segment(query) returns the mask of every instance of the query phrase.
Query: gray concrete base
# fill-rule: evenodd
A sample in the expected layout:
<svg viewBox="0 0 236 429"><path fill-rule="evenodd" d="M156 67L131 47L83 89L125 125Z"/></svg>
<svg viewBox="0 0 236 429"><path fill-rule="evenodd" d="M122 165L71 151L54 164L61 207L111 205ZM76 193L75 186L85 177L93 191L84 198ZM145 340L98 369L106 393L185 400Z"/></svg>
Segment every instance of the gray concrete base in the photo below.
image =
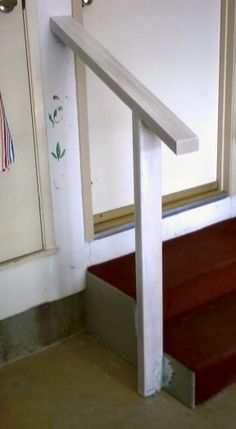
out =
<svg viewBox="0 0 236 429"><path fill-rule="evenodd" d="M94 275L88 272L87 275L87 286L85 294L86 312L86 320L88 332L104 345L126 361L137 367L137 341L135 323L136 301L116 288ZM185 367L170 356L166 355L169 360L174 371L174 375L170 384L164 389L192 409L195 405L195 375L192 371Z"/></svg>
<svg viewBox="0 0 236 429"><path fill-rule="evenodd" d="M29 355L38 351L45 347L49 346L75 334L84 332L85 328L84 303L84 291L57 301L44 304L9 318L0 321L0 367L8 363Z"/></svg>

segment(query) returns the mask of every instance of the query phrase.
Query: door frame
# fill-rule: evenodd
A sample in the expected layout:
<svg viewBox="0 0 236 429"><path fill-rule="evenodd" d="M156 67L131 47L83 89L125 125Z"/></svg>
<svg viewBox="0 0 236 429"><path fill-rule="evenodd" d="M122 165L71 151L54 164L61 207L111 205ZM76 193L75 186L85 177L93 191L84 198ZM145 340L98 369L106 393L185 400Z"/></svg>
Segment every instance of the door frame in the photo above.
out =
<svg viewBox="0 0 236 429"><path fill-rule="evenodd" d="M43 245L42 252L49 251L56 249L53 221L53 217L50 178L47 140L46 129L43 90L43 85L41 67L40 49L39 40L38 27L37 4L36 0L28 0L22 2L26 50L29 80L30 95L33 129L35 150L36 162L36 170L38 183L39 203L42 234L42 241Z"/></svg>

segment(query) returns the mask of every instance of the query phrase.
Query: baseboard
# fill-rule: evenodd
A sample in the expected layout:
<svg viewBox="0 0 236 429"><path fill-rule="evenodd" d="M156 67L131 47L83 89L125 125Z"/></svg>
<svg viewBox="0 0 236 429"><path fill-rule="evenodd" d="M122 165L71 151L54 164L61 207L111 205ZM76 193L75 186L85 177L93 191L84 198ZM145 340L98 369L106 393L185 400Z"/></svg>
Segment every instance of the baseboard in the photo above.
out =
<svg viewBox="0 0 236 429"><path fill-rule="evenodd" d="M39 351L43 348L63 340L73 335L85 332L85 315L84 292L80 292L71 296L35 307L19 314L0 321L0 368L8 363Z"/></svg>

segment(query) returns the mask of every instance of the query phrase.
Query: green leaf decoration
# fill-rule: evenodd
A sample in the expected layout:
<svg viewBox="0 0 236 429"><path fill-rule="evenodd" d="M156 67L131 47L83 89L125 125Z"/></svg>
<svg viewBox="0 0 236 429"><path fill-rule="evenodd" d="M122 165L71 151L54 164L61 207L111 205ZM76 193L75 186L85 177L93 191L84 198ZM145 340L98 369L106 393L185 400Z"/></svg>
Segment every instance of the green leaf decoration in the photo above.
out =
<svg viewBox="0 0 236 429"><path fill-rule="evenodd" d="M55 154L54 152L51 152L51 155L59 162L61 158L65 155L66 151L66 150L65 148L62 152L61 149L61 147L59 143L59 141L56 146Z"/></svg>
<svg viewBox="0 0 236 429"><path fill-rule="evenodd" d="M66 151L66 149L64 149L61 154L60 159L65 155Z"/></svg>
<svg viewBox="0 0 236 429"><path fill-rule="evenodd" d="M56 148L56 154L59 161L61 153L61 148L59 143L57 143Z"/></svg>
<svg viewBox="0 0 236 429"><path fill-rule="evenodd" d="M62 120L63 119L62 117L63 107L60 103L60 105L58 105L58 101L61 99L57 96L53 96L54 103L55 101L57 105L57 107L54 107L54 109L52 113L48 113L48 116L51 123L54 128L55 124L59 124ZM0 1L1 3L1 0Z"/></svg>
<svg viewBox="0 0 236 429"><path fill-rule="evenodd" d="M57 159L57 155L56 157L55 153L51 152L51 155L56 159Z"/></svg>
<svg viewBox="0 0 236 429"><path fill-rule="evenodd" d="M54 127L54 121L51 114L48 114L49 119L51 122Z"/></svg>
<svg viewBox="0 0 236 429"><path fill-rule="evenodd" d="M53 128L62 121L63 117L62 114L63 110L63 106L59 103L60 98L58 95L54 95L52 98L55 103L53 109L50 114L49 112L48 115L49 120L51 123ZM54 152L51 152L51 155L59 162L61 158L63 158L66 152L66 149L62 149L59 142L57 142Z"/></svg>

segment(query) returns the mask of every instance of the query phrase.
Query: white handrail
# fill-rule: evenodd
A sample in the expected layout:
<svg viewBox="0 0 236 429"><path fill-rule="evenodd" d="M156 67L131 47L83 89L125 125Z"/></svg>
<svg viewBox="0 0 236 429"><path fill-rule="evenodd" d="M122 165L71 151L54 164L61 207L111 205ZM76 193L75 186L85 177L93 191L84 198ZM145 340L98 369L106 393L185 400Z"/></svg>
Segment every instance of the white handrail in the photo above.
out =
<svg viewBox="0 0 236 429"><path fill-rule="evenodd" d="M136 260L137 317L139 392L145 396L149 396L162 388L163 362L163 327L162 270L162 243L161 224L162 220L161 195L161 140L176 154L182 154L198 150L198 140L194 133L156 97L148 90L127 70L76 21L70 17L61 17L51 18L51 28L56 35L79 56L81 60L93 70L101 80L131 108L133 115L134 182L135 208Z"/></svg>
<svg viewBox="0 0 236 429"><path fill-rule="evenodd" d="M195 134L172 112L156 97L134 76L124 67L95 39L73 18L68 16L51 18L51 27L54 33L82 59L84 63L90 67L96 75L132 109L151 131L152 130L175 154L180 154L192 152L198 150L198 140Z"/></svg>

